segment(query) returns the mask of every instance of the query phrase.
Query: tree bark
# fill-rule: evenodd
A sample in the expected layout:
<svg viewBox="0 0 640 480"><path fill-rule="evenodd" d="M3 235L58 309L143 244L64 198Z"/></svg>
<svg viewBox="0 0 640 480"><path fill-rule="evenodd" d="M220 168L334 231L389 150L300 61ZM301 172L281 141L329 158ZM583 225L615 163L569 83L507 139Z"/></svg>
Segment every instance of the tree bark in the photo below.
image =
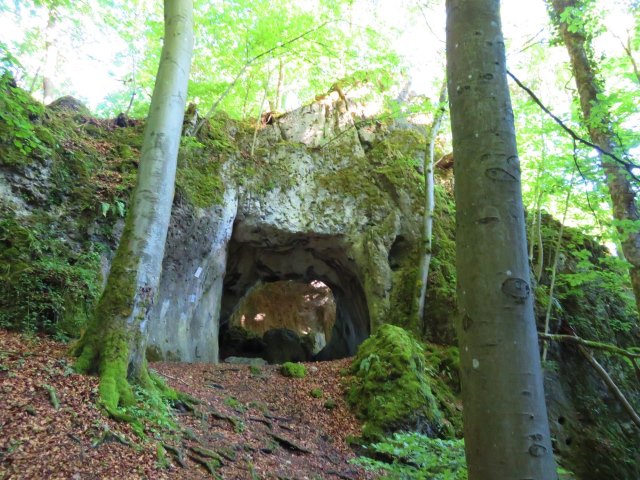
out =
<svg viewBox="0 0 640 480"><path fill-rule="evenodd" d="M125 228L103 293L98 303L91 323L75 349L78 359L75 367L82 372L99 372L101 378L100 387L101 398L108 411L115 412L118 405L125 405L134 401L129 382L137 382L147 387L152 386L146 368L145 349L148 315L158 290L165 244L173 199L177 158L184 114L193 44L193 9L191 0L165 0L165 40L145 131L137 183L127 215Z"/></svg>
<svg viewBox="0 0 640 480"><path fill-rule="evenodd" d="M499 14L499 0L447 0L447 71L455 166L457 286L459 314L456 324L460 348L465 447L470 480L551 480L557 478L551 444L543 387L526 245L525 223L512 109L506 78L505 54Z"/></svg>
<svg viewBox="0 0 640 480"><path fill-rule="evenodd" d="M594 107L598 108L601 103L598 97L602 92L595 63L588 53L591 49L590 43L583 33L570 31L567 23L559 20L562 13L568 8L578 8L581 2L577 0L550 0L554 19L567 49L578 92L582 114L592 142L604 151L614 153L618 149L608 116L595 119L593 115ZM640 219L636 201L636 195L625 168L609 157L599 153L611 199L614 219L622 224L627 224L626 228L618 227L621 240L622 252L630 265L629 271L637 307L640 312L640 229L637 223ZM629 222L636 222L630 229Z"/></svg>

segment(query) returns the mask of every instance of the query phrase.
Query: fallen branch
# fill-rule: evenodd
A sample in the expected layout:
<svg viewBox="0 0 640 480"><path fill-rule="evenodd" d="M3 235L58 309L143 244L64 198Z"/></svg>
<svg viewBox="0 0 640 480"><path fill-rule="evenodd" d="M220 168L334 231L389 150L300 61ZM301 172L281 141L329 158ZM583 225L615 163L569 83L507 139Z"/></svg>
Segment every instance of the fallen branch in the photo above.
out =
<svg viewBox="0 0 640 480"><path fill-rule="evenodd" d="M280 444L280 445L289 450L302 452L303 453L311 453L311 451L305 447L301 446L302 445L297 444L291 440L281 436L275 433L269 433L270 436Z"/></svg>
<svg viewBox="0 0 640 480"><path fill-rule="evenodd" d="M184 455L184 451L181 449L165 443L162 444L164 448L172 453L179 464L182 468L186 468L187 467L187 463L185 461Z"/></svg>
<svg viewBox="0 0 640 480"><path fill-rule="evenodd" d="M155 373L166 378L179 382L186 386L192 387L193 386L189 384L180 379L164 373L154 370Z"/></svg>
<svg viewBox="0 0 640 480"><path fill-rule="evenodd" d="M13 355L25 357L32 356L48 356L48 354L37 354L33 352L27 352L12 350L0 349L0 354L5 355Z"/></svg>
<svg viewBox="0 0 640 480"><path fill-rule="evenodd" d="M188 458L201 465L215 478L220 478L216 471L219 466L215 460L208 460L205 458L198 457L197 455L187 454Z"/></svg>
<svg viewBox="0 0 640 480"><path fill-rule="evenodd" d="M55 388L50 385L46 384L43 384L42 387L44 389L48 392L51 405L53 406L56 411L60 408L60 403L58 398L56 392Z"/></svg>
<svg viewBox="0 0 640 480"><path fill-rule="evenodd" d="M211 450L201 447L197 446L189 447L191 451L203 457L209 458L216 462L221 466L223 463L223 457L217 453Z"/></svg>
<svg viewBox="0 0 640 480"><path fill-rule="evenodd" d="M273 427L273 423L268 420L256 417L249 417L249 419L250 421L259 422L264 424L270 429L274 428Z"/></svg>
<svg viewBox="0 0 640 480"><path fill-rule="evenodd" d="M334 475L344 480L355 480L357 477L352 476L338 471L332 470L325 472L330 475Z"/></svg>

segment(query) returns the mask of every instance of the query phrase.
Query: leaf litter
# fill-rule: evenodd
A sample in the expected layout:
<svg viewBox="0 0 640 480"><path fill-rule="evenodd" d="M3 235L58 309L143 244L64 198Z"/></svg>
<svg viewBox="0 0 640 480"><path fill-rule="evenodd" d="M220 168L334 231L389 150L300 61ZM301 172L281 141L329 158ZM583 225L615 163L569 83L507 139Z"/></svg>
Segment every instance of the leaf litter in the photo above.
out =
<svg viewBox="0 0 640 480"><path fill-rule="evenodd" d="M31 336L0 330L0 480L19 479L215 479L366 480L376 476L348 462L356 456L347 439L361 435L360 425L345 403L343 395L350 379L346 374L350 359L305 364L308 372L305 378L289 378L279 374L279 365L267 365L259 368L232 364L153 363L149 366L172 387L193 397L198 401L191 409L179 403L171 414L180 429L169 433L145 424L145 439L137 435L131 425L108 418L97 405L98 378L74 374L67 346L46 337Z"/></svg>

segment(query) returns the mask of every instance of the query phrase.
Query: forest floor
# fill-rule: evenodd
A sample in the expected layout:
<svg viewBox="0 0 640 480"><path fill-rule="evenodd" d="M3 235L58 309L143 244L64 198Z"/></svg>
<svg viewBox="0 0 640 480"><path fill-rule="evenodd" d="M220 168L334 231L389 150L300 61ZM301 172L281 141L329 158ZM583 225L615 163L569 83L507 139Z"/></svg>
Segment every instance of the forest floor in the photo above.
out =
<svg viewBox="0 0 640 480"><path fill-rule="evenodd" d="M145 425L145 438L136 435L131 425L108 418L96 405L98 378L74 374L67 346L44 337L22 335L0 330L0 480L17 479L240 479L351 480L370 479L376 477L349 462L355 455L347 443L347 438L359 436L360 426L344 402L344 391L350 379L344 375L349 365L349 359L306 364L308 375L303 379L283 377L276 365L250 369L247 365L155 363L150 367L166 379L169 385L198 399L195 410L175 410L172 415L179 428L170 433L149 421ZM317 399L310 393L314 389L323 394Z"/></svg>

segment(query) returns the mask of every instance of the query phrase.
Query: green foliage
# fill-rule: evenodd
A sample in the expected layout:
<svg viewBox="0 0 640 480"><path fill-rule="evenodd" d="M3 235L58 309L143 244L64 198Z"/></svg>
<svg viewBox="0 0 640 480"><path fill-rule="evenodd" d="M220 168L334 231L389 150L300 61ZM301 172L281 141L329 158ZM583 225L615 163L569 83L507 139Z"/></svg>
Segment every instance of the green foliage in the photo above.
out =
<svg viewBox="0 0 640 480"><path fill-rule="evenodd" d="M237 411L242 412L246 411L247 407L234 397L230 396L231 397L227 397L224 401L224 404Z"/></svg>
<svg viewBox="0 0 640 480"><path fill-rule="evenodd" d="M0 327L28 332L43 331L63 339L77 336L86 323L87 314L100 291L100 258L98 246L90 243L78 250L61 238L51 238L51 229L56 226L55 220L47 215L41 214L18 218L10 208L0 204L0 281L4 287L0 291Z"/></svg>
<svg viewBox="0 0 640 480"><path fill-rule="evenodd" d="M27 161L31 153L43 156L49 152L48 148L36 135L36 122L43 114L44 110L42 105L36 102L24 91L16 87L11 71L15 68L19 68L17 61L7 50L5 45L0 42L0 164L9 165L20 164Z"/></svg>
<svg viewBox="0 0 640 480"><path fill-rule="evenodd" d="M122 411L133 419L133 423L137 423L144 426L145 433L152 435L175 431L179 428L175 419L172 413L171 403L171 399L161 393L159 390L144 388L140 385L133 385L133 391L136 401L132 405L122 408Z"/></svg>
<svg viewBox="0 0 640 480"><path fill-rule="evenodd" d="M552 317L558 321L567 321L581 337L593 340L606 340L621 334L628 335L637 325L637 316L635 303L629 282L626 263L618 257L609 254L605 247L598 244L578 230L565 227L561 244L562 254L557 276L553 302ZM537 312L545 312L549 301L548 285L559 224L544 214L542 234L544 248L547 253L546 269L536 292Z"/></svg>
<svg viewBox="0 0 640 480"><path fill-rule="evenodd" d="M368 457L359 457L353 462L369 470L379 472L383 475L379 478L390 480L421 480L425 479L436 480L467 480L467 473L463 440L448 440L434 439L420 433L397 433L390 437L386 437L378 442L366 447Z"/></svg>
<svg viewBox="0 0 640 480"><path fill-rule="evenodd" d="M286 377L299 378L304 378L307 373L305 366L301 363L285 362L280 369L281 374Z"/></svg>
<svg viewBox="0 0 640 480"><path fill-rule="evenodd" d="M438 435L446 431L438 406L430 387L430 380L427 374L423 347L407 332L401 328L391 325L383 325L371 337L361 344L352 365L351 370L355 377L347 394L347 401L363 423L363 436L368 439L380 439L384 434L394 431L420 428L432 435Z"/></svg>
<svg viewBox="0 0 640 480"><path fill-rule="evenodd" d="M158 443L156 449L156 464L158 468L163 469L167 469L171 466L171 462L167 456L166 451L164 447L161 443Z"/></svg>

